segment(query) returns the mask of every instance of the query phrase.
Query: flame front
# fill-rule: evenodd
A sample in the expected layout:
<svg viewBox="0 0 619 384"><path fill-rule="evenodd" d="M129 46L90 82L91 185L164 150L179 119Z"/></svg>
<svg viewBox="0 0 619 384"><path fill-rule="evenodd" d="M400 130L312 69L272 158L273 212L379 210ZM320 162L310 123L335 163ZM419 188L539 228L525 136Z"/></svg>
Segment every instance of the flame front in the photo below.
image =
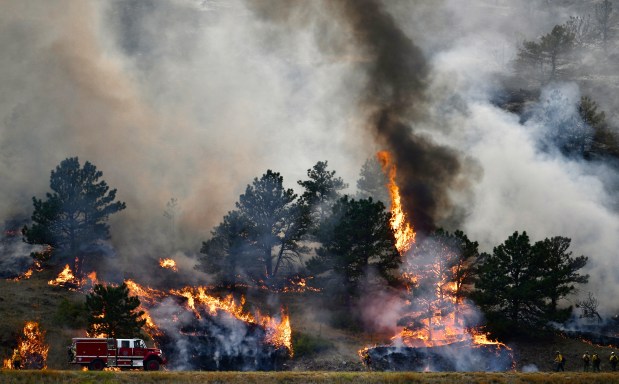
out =
<svg viewBox="0 0 619 384"><path fill-rule="evenodd" d="M14 350L11 358L3 360L3 367L7 369L17 369L21 368L28 369L43 369L47 368L47 359L49 348L44 342L45 332L41 330L38 322L30 321L25 324L23 331L23 336L19 338L18 347Z"/></svg>
<svg viewBox="0 0 619 384"><path fill-rule="evenodd" d="M68 264L66 264L64 268L58 275L55 279L48 281L48 285L65 287L70 290L86 289L90 286L93 286L98 283L97 274L95 271L90 272L86 277L80 278L76 277Z"/></svg>
<svg viewBox="0 0 619 384"><path fill-rule="evenodd" d="M396 241L396 247L400 254L406 253L415 241L415 233L409 222L407 217L402 208L400 192L398 185L396 183L396 174L397 170L396 166L393 162L390 153L386 151L381 151L376 154L378 159L381 164L383 171L389 178L389 183L387 186L389 190L391 198L391 212L392 216L390 222Z"/></svg>
<svg viewBox="0 0 619 384"><path fill-rule="evenodd" d="M176 261L170 258L161 258L159 261L159 265L163 268L173 270L171 271L177 272L178 270L177 266Z"/></svg>
<svg viewBox="0 0 619 384"><path fill-rule="evenodd" d="M56 279L48 281L49 285L57 286L61 285L70 284L79 285L79 281L74 275L68 263L65 267L56 278Z"/></svg>
<svg viewBox="0 0 619 384"><path fill-rule="evenodd" d="M287 348L291 357L293 353L291 338L292 333L289 316L282 310L279 318L264 315L257 311L253 314L244 310L245 299L243 295L238 303L231 293L223 298L218 298L207 293L207 288L202 286L196 287L186 287L177 290L173 289L167 292L148 287L144 287L131 280L125 280L131 295L138 296L141 302L140 310L145 311L146 328L148 333L154 338L163 334L149 313L149 308L160 302L163 298L172 296L181 297L186 299L185 305L186 309L191 311L198 319L201 317L199 309L206 309L209 314L213 316L224 313L246 323L256 324L262 326L266 332L265 342L278 348L283 347Z"/></svg>

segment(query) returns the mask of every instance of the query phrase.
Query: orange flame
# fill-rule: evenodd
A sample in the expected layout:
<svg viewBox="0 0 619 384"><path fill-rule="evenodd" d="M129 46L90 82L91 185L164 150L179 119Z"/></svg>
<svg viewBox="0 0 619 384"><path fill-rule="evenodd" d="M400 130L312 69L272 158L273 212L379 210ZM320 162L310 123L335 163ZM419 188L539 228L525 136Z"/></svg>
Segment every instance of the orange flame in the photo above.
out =
<svg viewBox="0 0 619 384"><path fill-rule="evenodd" d="M192 311L196 317L200 318L198 307L207 309L211 315L216 315L221 312L226 313L244 322L260 325L265 328L267 336L265 341L277 347L286 347L292 356L291 328L289 316L282 311L280 319L264 315L259 312L249 313L244 310L245 298L241 297L240 302L236 301L232 294L222 298L212 296L207 293L207 288L202 286L196 287L185 287L179 290L172 289L168 293L148 287L144 287L131 280L125 280L131 295L137 295L141 301L140 310L145 311L146 326L147 332L152 336L159 336L163 334L149 314L148 307L156 304L169 295L173 295L186 298L186 308Z"/></svg>
<svg viewBox="0 0 619 384"><path fill-rule="evenodd" d="M65 287L73 291L90 286L93 286L98 283L97 275L96 271L92 271L85 277L81 279L76 277L68 264L66 264L64 268L58 275L55 279L48 281L48 285Z"/></svg>
<svg viewBox="0 0 619 384"><path fill-rule="evenodd" d="M377 157L381 164L384 173L388 175L389 179L389 183L387 186L389 190L391 198L391 211L392 215L390 222L396 241L396 247L400 254L407 252L415 241L415 233L409 222L407 217L402 208L401 201L400 191L395 181L397 169L392 160L390 153L386 151L381 151L377 153Z"/></svg>
<svg viewBox="0 0 619 384"><path fill-rule="evenodd" d="M430 251L435 260L430 263L411 264L416 262L410 258L406 260L409 264L408 270L402 273L402 277L407 283L408 291L420 284L433 286L433 292L426 297L416 297L416 310L408 315L411 319L407 327L403 327L392 339L393 344L416 348L440 346L460 342L467 342L478 345L485 344L504 344L488 340L486 334L476 333L466 328L460 314L467 309L468 304L459 299L457 282L451 280L456 273L450 263L455 256L450 250L442 248L435 248ZM396 167L389 152L382 151L377 153L377 157L381 164L383 171L389 178L388 188L391 196L391 211L392 217L390 222L396 241L396 247L401 255L411 250L415 244L415 233L406 214L403 210L401 202L400 190L396 182ZM363 360L369 357L367 348L358 351L359 355Z"/></svg>
<svg viewBox="0 0 619 384"><path fill-rule="evenodd" d="M56 278L56 279L48 281L49 285L57 286L61 285L70 284L79 285L79 281L74 275L68 263L65 267Z"/></svg>
<svg viewBox="0 0 619 384"><path fill-rule="evenodd" d="M177 266L176 261L170 258L160 258L159 263L159 264L162 268L169 269L173 270L175 272L179 271L178 270Z"/></svg>
<svg viewBox="0 0 619 384"><path fill-rule="evenodd" d="M14 349L12 357L3 361L3 368L10 369L47 369L46 365L49 348L44 342L45 332L40 329L38 322L30 321L25 324L23 331L23 336L19 338L18 347Z"/></svg>

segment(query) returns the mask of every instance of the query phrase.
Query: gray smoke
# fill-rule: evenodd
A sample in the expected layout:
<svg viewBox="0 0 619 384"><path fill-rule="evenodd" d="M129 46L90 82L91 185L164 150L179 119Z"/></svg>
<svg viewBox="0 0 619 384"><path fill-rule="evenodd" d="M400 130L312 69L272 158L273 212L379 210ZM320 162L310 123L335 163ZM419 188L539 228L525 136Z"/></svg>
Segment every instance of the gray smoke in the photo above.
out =
<svg viewBox="0 0 619 384"><path fill-rule="evenodd" d="M522 39L534 40L575 13L586 11L591 2L500 1L313 1L309 2L243 1L40 1L1 1L0 29L0 220L31 213L31 196L43 197L48 188L50 171L65 158L75 156L94 163L128 209L111 218L112 243L125 266L144 265L178 252L187 255L187 264L248 183L269 168L282 172L286 185L293 188L317 160L325 160L352 186L362 163L378 149L392 149L399 167L406 208L421 231L438 225L462 229L488 252L515 231L527 230L533 241L556 235L571 237L574 254L589 255L590 290L609 314L617 310L615 288L619 282L614 270L617 241L616 171L607 164L567 159L557 153L540 151L539 132L553 132L548 122L530 121L526 124L493 103ZM580 78L579 94L590 94L604 108L613 127L617 125L616 62L604 61L600 52L577 59L603 67L602 78ZM162 213L173 196L179 203L173 223Z"/></svg>

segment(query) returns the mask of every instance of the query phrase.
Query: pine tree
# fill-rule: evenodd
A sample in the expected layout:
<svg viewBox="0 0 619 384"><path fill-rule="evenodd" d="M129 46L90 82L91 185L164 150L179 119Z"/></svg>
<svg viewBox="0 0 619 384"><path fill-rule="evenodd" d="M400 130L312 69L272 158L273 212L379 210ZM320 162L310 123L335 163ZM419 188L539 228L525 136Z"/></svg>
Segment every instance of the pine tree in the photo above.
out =
<svg viewBox="0 0 619 384"><path fill-rule="evenodd" d="M147 321L141 317L144 315L144 311L137 310L140 305L140 299L136 296L129 296L129 289L124 282L121 286L97 284L93 287L93 292L86 297L86 306L89 312L87 333L91 337L98 335L102 335L112 338L129 338L139 336L142 327Z"/></svg>

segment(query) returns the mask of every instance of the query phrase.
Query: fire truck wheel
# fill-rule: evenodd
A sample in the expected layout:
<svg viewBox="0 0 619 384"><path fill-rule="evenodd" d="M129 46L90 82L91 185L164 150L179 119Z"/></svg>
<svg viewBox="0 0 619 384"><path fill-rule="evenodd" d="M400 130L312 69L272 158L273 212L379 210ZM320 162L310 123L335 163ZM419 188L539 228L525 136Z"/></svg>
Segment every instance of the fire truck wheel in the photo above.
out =
<svg viewBox="0 0 619 384"><path fill-rule="evenodd" d="M151 371L155 371L159 370L160 366L160 363L155 359L149 359L151 360L147 360L144 364L144 370Z"/></svg>
<svg viewBox="0 0 619 384"><path fill-rule="evenodd" d="M103 370L103 369L105 366L104 362L101 360L98 359L93 361L88 365L88 369L92 371L98 371Z"/></svg>

